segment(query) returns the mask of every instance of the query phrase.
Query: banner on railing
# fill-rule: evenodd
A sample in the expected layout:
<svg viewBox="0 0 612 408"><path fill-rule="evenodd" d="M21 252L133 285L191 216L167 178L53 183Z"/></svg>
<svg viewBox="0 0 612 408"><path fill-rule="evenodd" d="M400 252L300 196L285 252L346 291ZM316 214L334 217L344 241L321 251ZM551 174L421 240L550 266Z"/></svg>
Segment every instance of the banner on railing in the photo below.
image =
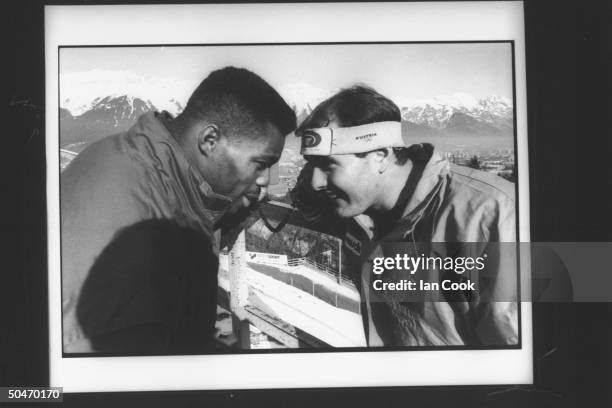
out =
<svg viewBox="0 0 612 408"><path fill-rule="evenodd" d="M278 265L288 265L288 260L286 255L280 254L274 254L258 252L254 252L246 251L246 258L248 262L261 263L271 264Z"/></svg>

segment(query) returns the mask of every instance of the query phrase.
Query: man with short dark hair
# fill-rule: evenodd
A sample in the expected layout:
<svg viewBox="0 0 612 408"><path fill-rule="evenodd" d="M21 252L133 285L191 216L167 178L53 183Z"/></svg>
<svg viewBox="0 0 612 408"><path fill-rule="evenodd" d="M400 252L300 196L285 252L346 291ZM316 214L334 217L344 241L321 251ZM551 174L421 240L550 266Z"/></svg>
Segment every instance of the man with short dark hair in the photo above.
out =
<svg viewBox="0 0 612 408"><path fill-rule="evenodd" d="M64 353L197 353L209 351L212 347L216 312L218 255L221 231L228 220L232 223L264 196L268 181L268 168L279 160L284 144L284 137L295 128L295 114L275 90L257 75L244 69L229 67L213 72L198 86L181 114L174 119L167 113L150 112L140 117L135 125L126 132L105 138L91 145L75 158L61 177L62 284Z"/></svg>
<svg viewBox="0 0 612 408"><path fill-rule="evenodd" d="M402 125L400 111L393 102L367 86L355 86L341 91L320 104L298 127L296 134L302 137L302 153L308 162L301 178L309 177L311 190L306 192L302 182L293 194L298 204L316 202L312 197L326 197L328 213L318 217L331 226L329 211L344 219L367 215L373 223L372 229L366 231L373 242L408 242L419 248L413 255L431 255L434 251L452 253L447 243L474 243L469 249L478 248L479 256L486 250L497 257L488 264L494 270L488 288L496 302L482 302L465 300L410 302L382 294L374 301L371 283L372 268L371 260L383 253L380 245L362 256L364 261L359 283L363 289L366 337L370 346L477 345L499 345L516 344L518 340L516 297L516 270L494 269L505 262L511 251L502 253L489 242L516 242L514 192L512 184L497 176L449 163L429 144L411 140Z"/></svg>

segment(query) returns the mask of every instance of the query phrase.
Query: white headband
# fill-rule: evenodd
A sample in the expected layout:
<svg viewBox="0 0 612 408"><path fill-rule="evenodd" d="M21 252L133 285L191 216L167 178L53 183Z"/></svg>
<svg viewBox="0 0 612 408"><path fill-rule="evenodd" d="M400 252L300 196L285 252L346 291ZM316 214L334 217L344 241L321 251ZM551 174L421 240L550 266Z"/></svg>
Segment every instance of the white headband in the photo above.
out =
<svg viewBox="0 0 612 408"><path fill-rule="evenodd" d="M324 128L306 129L302 134L301 155L311 155L326 156L336 154L347 154L362 153L383 148L392 147L402 147L407 146L402 138L401 123L393 121L387 121L351 127L333 128L326 127Z"/></svg>

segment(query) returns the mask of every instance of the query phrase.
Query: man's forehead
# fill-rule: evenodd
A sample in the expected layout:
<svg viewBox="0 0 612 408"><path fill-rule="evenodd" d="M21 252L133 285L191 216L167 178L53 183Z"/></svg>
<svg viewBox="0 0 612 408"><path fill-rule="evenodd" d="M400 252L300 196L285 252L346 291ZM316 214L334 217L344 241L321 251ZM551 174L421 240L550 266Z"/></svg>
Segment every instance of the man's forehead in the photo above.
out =
<svg viewBox="0 0 612 408"><path fill-rule="evenodd" d="M280 130L277 126L270 122L266 122L263 127L262 131L270 135L284 137L284 136Z"/></svg>
<svg viewBox="0 0 612 408"><path fill-rule="evenodd" d="M242 137L242 142L246 141L250 148L257 150L261 150L274 153L278 150L282 150L285 140L285 138L276 126L269 124L264 127L250 129L248 134Z"/></svg>
<svg viewBox="0 0 612 408"><path fill-rule="evenodd" d="M250 123L237 126L234 130L235 134L240 138L244 140L271 139L285 138L281 132L278 127L273 124L269 122L262 123L260 122L250 122Z"/></svg>
<svg viewBox="0 0 612 408"><path fill-rule="evenodd" d="M272 163L277 162L280 158L282 153L283 147L282 145L278 146L273 144L260 142L260 143L249 148L245 151L243 153L252 160Z"/></svg>

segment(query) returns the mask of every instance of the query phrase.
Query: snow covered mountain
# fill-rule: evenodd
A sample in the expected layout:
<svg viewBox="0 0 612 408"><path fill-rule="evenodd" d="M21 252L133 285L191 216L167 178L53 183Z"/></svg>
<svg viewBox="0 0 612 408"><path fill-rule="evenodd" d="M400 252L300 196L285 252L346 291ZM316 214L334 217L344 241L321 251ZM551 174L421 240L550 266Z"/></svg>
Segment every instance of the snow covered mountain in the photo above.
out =
<svg viewBox="0 0 612 408"><path fill-rule="evenodd" d="M91 108L79 116L80 119L90 121L111 123L116 127L122 123L127 121L132 123L141 115L149 111L157 109L150 101L147 101L127 95L120 96L109 96L102 98L96 98L92 103Z"/></svg>
<svg viewBox="0 0 612 408"><path fill-rule="evenodd" d="M66 73L60 74L60 106L70 111L73 116L77 117L92 109L95 105L108 96L115 98L126 95L152 103L157 109L166 110L173 114L179 113L193 90L197 84L192 81L171 77L149 77L134 73L130 71L94 69L89 71Z"/></svg>
<svg viewBox="0 0 612 408"><path fill-rule="evenodd" d="M60 105L60 139L61 146L78 145L85 145L107 135L113 134L128 129L142 113L152 110L166 110L175 116L183 110L189 94L185 92L179 92L182 98L173 98L168 91L158 92L154 96L152 90L147 95L153 95L155 99L144 97L144 90L137 90L138 97L132 93L121 93L103 94L88 100L84 91L72 92L72 98L66 97ZM294 110L298 116L298 122L302 120L311 112L314 107L333 93L301 82L278 87L279 93Z"/></svg>
<svg viewBox="0 0 612 408"><path fill-rule="evenodd" d="M425 100L417 100L399 96L392 99L400 107L403 121L410 122L411 126L424 135L456 134L479 135L513 135L513 109L512 102L509 98L498 96L491 96L479 99L465 93L456 93L450 96L444 95ZM299 123L322 101L334 94L337 90L327 91L301 82L283 86L278 89L281 95L297 114Z"/></svg>
<svg viewBox="0 0 612 408"><path fill-rule="evenodd" d="M427 100L413 103L401 108L403 120L434 132L447 133L470 134L511 135L513 131L513 110L512 101L506 97L491 96L479 100L468 94L456 94L451 96L441 96Z"/></svg>
<svg viewBox="0 0 612 408"><path fill-rule="evenodd" d="M127 129L134 124L138 117L147 112L158 109L148 99L147 101L128 95L121 95L117 96L107 96L94 99L90 104L90 108L76 117L68 109L60 108L60 146L79 145L84 145L104 137Z"/></svg>
<svg viewBox="0 0 612 408"><path fill-rule="evenodd" d="M97 112L120 109L126 109L126 112L116 112L121 117L126 117L132 115L132 111L138 112L144 108L148 111L149 109L166 110L174 115L179 114L184 108L184 102L179 101L171 97L165 100L159 100L155 102L148 98L125 93L115 93L104 96L99 96L94 98L86 103L75 103L69 97L60 104L61 108L66 110L75 117L78 117L93 111Z"/></svg>
<svg viewBox="0 0 612 408"><path fill-rule="evenodd" d="M125 70L114 70L94 69L88 71L64 73L60 75L60 106L70 112L77 122L101 121L111 123L111 131L120 128L123 122L133 119L139 111L153 107L158 110L166 110L175 115L181 112L189 96L197 84L195 79L182 79L178 77L159 77L147 76ZM478 99L468 93L456 93L451 95L441 95L425 100L417 100L401 95L392 98L401 110L403 120L409 122L418 128L433 134L512 134L513 127L512 110L512 101L506 97L494 96ZM300 123L311 111L314 107L337 91L337 89L323 89L303 81L274 85L281 95L294 110Z"/></svg>
<svg viewBox="0 0 612 408"><path fill-rule="evenodd" d="M506 97L495 96L479 99L467 94L455 94L451 96L441 96L421 101L404 98L394 98L396 104L400 105L403 120L409 124L408 128L412 135L423 137L442 135L456 135L511 136L513 132L513 110L512 101ZM126 93L109 95L96 97L87 103L76 102L67 98L61 105L60 114L61 146L78 145L86 145L102 137L128 129L142 114L152 110L166 110L175 115L183 111L185 98L175 98L164 92L159 94L156 102ZM299 123L321 102L333 94L336 90L329 91L301 82L278 87L279 93L297 114ZM167 96L161 98L162 93Z"/></svg>
<svg viewBox="0 0 612 408"><path fill-rule="evenodd" d="M124 96L129 104L134 100L142 100L160 110L166 110L175 116L183 110L190 93L180 92L181 97L173 97L170 92L157 90L153 92L154 86L151 91L136 90L138 92L102 92L94 96L86 96L84 91L74 92L60 102L60 106L68 111L76 118L92 110L101 108L111 102ZM277 88L279 93L294 110L298 116L302 113L309 113L322 101L332 95L332 92L302 82L283 85ZM92 91L86 94L91 95Z"/></svg>

